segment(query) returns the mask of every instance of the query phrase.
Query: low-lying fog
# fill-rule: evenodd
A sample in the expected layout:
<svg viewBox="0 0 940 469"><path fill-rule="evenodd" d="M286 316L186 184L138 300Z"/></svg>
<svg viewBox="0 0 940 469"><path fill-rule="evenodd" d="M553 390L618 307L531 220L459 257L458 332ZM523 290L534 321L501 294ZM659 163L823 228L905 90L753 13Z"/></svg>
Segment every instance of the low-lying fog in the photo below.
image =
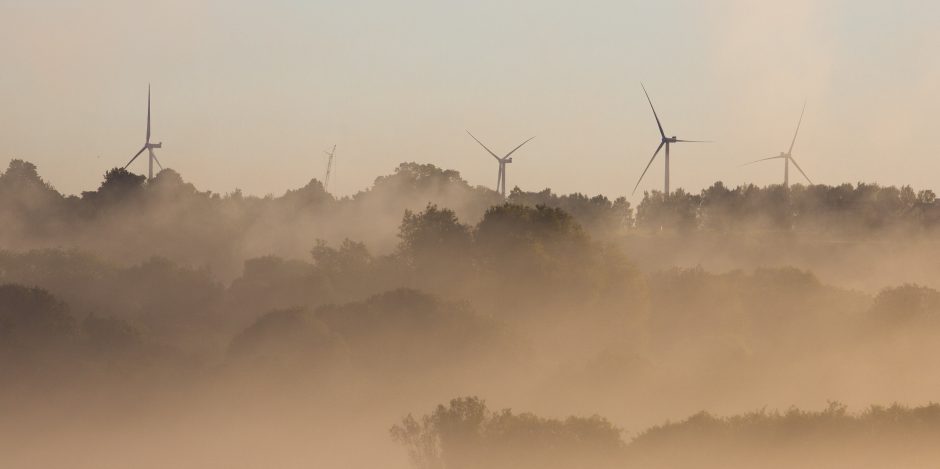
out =
<svg viewBox="0 0 940 469"><path fill-rule="evenodd" d="M468 185L457 172L408 162L356 195L337 200L316 181L275 198L201 192L169 169L151 181L118 169L108 172L100 187L77 196L60 195L28 161L12 160L0 183L0 467L188 467L538 468L586 467L935 467L939 464L940 408L937 404L940 318L940 209L932 191L864 185L725 188L720 182L699 194L652 192L635 208L622 198L514 190L506 201L492 190Z"/></svg>

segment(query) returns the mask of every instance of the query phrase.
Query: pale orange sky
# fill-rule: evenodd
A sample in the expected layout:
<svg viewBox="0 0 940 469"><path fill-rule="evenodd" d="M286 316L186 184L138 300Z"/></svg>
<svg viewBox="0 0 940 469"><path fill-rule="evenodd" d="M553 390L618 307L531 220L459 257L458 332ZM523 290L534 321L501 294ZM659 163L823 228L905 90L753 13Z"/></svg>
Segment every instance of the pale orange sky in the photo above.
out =
<svg viewBox="0 0 940 469"><path fill-rule="evenodd" d="M46 179L67 194L95 188L107 168L123 165L144 141L147 82L153 83L154 140L165 143L158 158L201 188L225 193L237 188L253 194L279 193L324 175L325 149L338 144L334 192L353 193L404 161L428 162L460 171L472 184L495 186L497 165L463 131L469 129L497 152L507 151L532 134L538 137L520 151L508 171L508 185L526 189L628 195L658 142L657 130L638 83L645 82L668 133L684 138L716 140L714 144L675 146L672 161L672 186L696 191L720 179L728 184L780 182L783 171L778 162L740 168L739 163L776 154L788 147L804 97L809 103L794 156L817 183L866 181L940 188L940 140L934 138L940 99L940 8L936 2L840 1L751 2L747 1L598 2L522 1L513 2L235 1L0 0L0 165L13 156L35 162ZM656 161L639 190L662 187L662 161ZM145 173L143 157L130 169Z"/></svg>

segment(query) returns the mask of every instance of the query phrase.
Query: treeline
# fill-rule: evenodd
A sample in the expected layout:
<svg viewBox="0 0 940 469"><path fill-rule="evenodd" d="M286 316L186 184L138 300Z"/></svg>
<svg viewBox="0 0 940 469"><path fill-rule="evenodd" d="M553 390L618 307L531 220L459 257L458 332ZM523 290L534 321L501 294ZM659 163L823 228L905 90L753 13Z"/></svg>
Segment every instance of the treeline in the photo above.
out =
<svg viewBox="0 0 940 469"><path fill-rule="evenodd" d="M307 260L265 256L246 260L239 275L230 282L220 282L210 269L182 265L159 256L136 263L112 262L83 251L49 249L20 252L0 251L0 281L11 295L0 298L0 334L22 335L23 347L7 351L8 362L28 374L54 372L33 362L34 354L52 353L60 364L79 360L95 370L114 371L107 350L113 350L121 372L145 377L166 372L213 376L263 373L277 386L282 378L322 383L326 377L356 375L356 382L387 387L398 381L413 391L428 381L466 382L526 359L536 341L528 331L537 325L578 323L583 330L608 331L608 340L632 334L629 322L637 320L640 309L632 300L642 294L640 276L616 250L592 240L570 216L558 209L505 205L490 207L477 225L462 224L453 211L430 205L420 212L405 211L398 228L399 245L389 254L374 255L363 242L346 240L335 246L321 240L310 240ZM86 352L97 343L122 344L120 351L105 344L100 357ZM330 380L340 390L351 385L347 378Z"/></svg>
<svg viewBox="0 0 940 469"><path fill-rule="evenodd" d="M0 369L10 385L0 392L0 396L15 396L24 389L39 394L76 391L75 384L123 385L174 376L180 392L205 379L225 377L229 373L249 373L255 381L261 376L271 387L279 387L289 378L302 393L308 383L326 389L323 383L354 370L373 370L368 382L426 374L450 368L456 380L473 363L480 363L495 355L511 356L514 346L498 321L475 314L466 304L449 302L413 290L399 289L370 297L364 300L309 309L299 307L262 313L240 332L230 327L206 328L207 317L166 316L160 320L162 328L177 328L176 334L192 333L189 345L156 333L133 315L110 315L78 310L44 289L13 284L0 285ZM208 353L192 346L196 340L218 341L219 348ZM337 383L336 389L345 389L349 383Z"/></svg>
<svg viewBox="0 0 940 469"><path fill-rule="evenodd" d="M819 185L795 185L788 188L778 185L759 187L752 184L729 188L719 181L697 194L692 194L680 189L666 195L659 191L647 192L637 208L635 225L637 229L648 231L667 229L685 232L698 230L713 232L750 231L758 230L793 231L844 236L863 236L931 231L940 225L940 206L936 202L936 196L932 190L915 191L909 186L898 187L863 183L833 186Z"/></svg>
<svg viewBox="0 0 940 469"><path fill-rule="evenodd" d="M398 228L399 243L390 254L375 255L364 243L347 239L335 246L321 240L311 239L306 260L267 255L246 260L238 276L225 286L208 268L187 266L157 255L138 263L112 262L84 251L47 249L20 252L0 250L0 282L42 286L82 311L131 319L157 336L178 338L194 327L200 344L211 342L204 333L245 325L266 311L321 307L355 301L403 288L420 290L444 298L467 301L481 314L510 324L532 318L564 318L590 311L593 318L631 315L629 304L643 286L638 273L615 248L595 241L564 211L540 206L533 208L507 204L490 207L475 226L462 223L453 211L430 205L420 212L405 211Z"/></svg>
<svg viewBox="0 0 940 469"><path fill-rule="evenodd" d="M5 229L0 232L0 243L7 248L23 249L54 246L67 246L95 252L111 260L139 261L157 255L195 265L208 265L223 273L235 273L244 259L269 254L302 258L316 237L338 243L347 238L362 241L383 252L395 248L397 227L405 210L420 210L430 203L449 208L463 219L478 222L489 207L504 203L496 192L480 187L472 187L456 172L425 164L403 163L390 175L378 177L370 188L348 197L337 198L326 192L318 180L279 196L256 197L244 195L238 190L225 195L200 191L169 169L162 171L151 181L119 168L108 171L98 190L84 192L79 196L64 196L42 179L33 163L13 159L0 177L0 221ZM630 218L629 204L621 200L615 204L599 196L578 201L566 208L583 207L587 226L614 226Z"/></svg>
<svg viewBox="0 0 940 469"><path fill-rule="evenodd" d="M114 398L175 395L184 403L195 382L216 402L227 397L231 406L262 405L256 396L281 396L288 415L308 406L329 409L344 418L352 412L411 408L471 389L481 395L523 395L536 404L641 413L645 421L665 415L673 403L724 404L810 380L818 385L814 392L836 397L861 391L851 383L882 374L903 375L911 390L926 389L922 373L939 351L935 339L940 323L940 291L916 285L891 286L873 294L831 286L807 271L786 267L709 272L699 268L664 268L642 273L624 252L625 246L659 257L679 237L658 234L678 230L813 230L862 235L908 229L929 232L935 202L926 194L878 189L891 203L859 196L870 189L849 188L855 203L808 203L840 188L794 186L780 203L804 208L789 228L766 228L758 195L776 193L777 188L725 190L726 198L670 194L661 209L652 210L657 194L648 195L635 213L625 200L514 190L507 202L488 189L471 187L455 172L409 162L354 196L336 199L315 182L275 198L201 192L168 169L151 182L122 170L109 171L99 189L76 196L63 196L43 181L32 164L15 160L0 179L0 374L15 384L0 389L0 410L21 408L26 395L44 409L49 393L81 400L95 396L106 409ZM537 448L544 444L578 453L592 444L567 441L587 432L616 447L615 429L602 419L546 419L527 414L482 412L478 430L496 454L515 460L523 456L499 445L502 438L520 438L519 447ZM434 419L409 422L420 436L398 436L428 442ZM680 201L692 224L664 222ZM615 448L596 461L601 468ZM714 222L725 212L729 224ZM619 422L627 416L604 413Z"/></svg>
<svg viewBox="0 0 940 469"><path fill-rule="evenodd" d="M909 407L896 404L887 407L874 405L858 413L849 413L845 405L833 401L819 412L791 408L783 412L762 410L729 417L719 417L703 412L678 422L652 427L630 436L601 416L556 418L545 418L529 413L514 413L511 409L492 410L478 397L454 399L419 418L409 415L391 429L391 437L406 449L415 469L504 468L522 468L745 467L877 467L881 466L929 467L938 452L933 442L940 434L940 404Z"/></svg>
<svg viewBox="0 0 940 469"><path fill-rule="evenodd" d="M815 372L832 357L851 356L879 371L911 358L931 356L940 322L940 291L914 285L886 288L875 296L828 286L809 273L791 269L762 269L752 272L709 273L699 269L673 269L643 276L608 248L593 242L562 211L506 205L492 208L475 228L460 224L451 212L433 207L403 217L400 246L392 255L374 256L360 243L348 241L337 247L316 243L309 261L264 257L246 261L242 274L227 285L219 282L206 270L187 267L159 258L123 267L83 253L65 251L0 252L0 328L6 365L42 372L45 368L29 365L34 357L88 357L98 364L122 363L145 374L149 363L203 373L215 367L261 369L296 377L298 369L308 370L310 379L323 380L323 373L367 369L368 381L413 376L408 385L419 389L423 380L457 382L500 373L538 358L565 366L538 378L546 385L538 392L547 400L575 393L600 404L670 392L659 387L680 377L700 382L696 392L730 396L749 392L749 384L760 386Z"/></svg>
<svg viewBox="0 0 940 469"><path fill-rule="evenodd" d="M337 198L325 191L318 180L279 196L245 196L238 190L225 195L200 191L171 169L160 172L152 181L118 168L108 171L98 189L75 196L62 195L41 178L34 164L14 159L0 176L0 240L7 248L24 249L65 245L95 252L111 260L141 261L154 254L194 265L207 265L226 274L236 273L244 259L270 254L296 258L306 255L311 239L322 238L336 245L346 238L362 241L381 253L393 250L400 217L405 210L418 211L430 203L453 210L460 219L475 225L490 207L506 203L530 207L543 206L563 210L596 239L615 239L629 233L690 232L794 232L853 238L884 234L933 232L940 220L940 212L933 191L868 184L829 186L741 186L731 189L719 182L695 195L678 189L667 196L657 191L647 193L635 209L623 196L612 201L603 195L589 196L581 194L557 195L549 189L532 193L515 188L505 200L488 188L471 186L455 171L441 169L429 164L403 163L390 175L378 177L371 187L348 197Z"/></svg>
<svg viewBox="0 0 940 469"><path fill-rule="evenodd" d="M888 346L893 331L902 329L909 340L932 330L939 304L935 290L911 285L886 289L876 296L826 285L809 272L788 268L710 273L700 269L669 269L645 274L638 271L618 246L584 228L574 216L548 202L586 213L609 204L603 199L514 192L512 198L531 197L526 204L487 205L476 223L465 223L456 211L429 203L398 215L391 238L397 240L384 254L361 240L324 241L316 236L318 224L297 230L297 213L336 215L332 208L389 202L388 197L363 194L337 202L315 183L276 199L200 193L166 170L150 183L122 170L111 171L98 192L64 198L39 179L33 166L17 161L0 179L5 194L23 185L1 204L22 224L9 227L42 239L44 234L59 233L64 238L83 238L102 250L11 249L0 252L0 283L39 287L69 305L77 325L88 316L124 321L144 342L158 344L195 357L190 363L231 363L230 349L239 356L266 355L256 350L292 343L285 351L299 351L303 361L321 352L337 363L345 348L353 357L360 352L353 344L380 351L381 334L374 333L376 342L362 342L355 331L401 331L392 342L423 344L428 334L459 343L460 330L481 343L502 345L469 351L460 360L481 353L503 354L506 343L567 365L540 378L552 384L539 391L549 396L577 390L601 402L613 402L624 384L638 382L632 393L660 393L652 383L667 382L677 370L663 364L696 363L692 371L682 370L683 379L699 373L716 394L745 391L720 387L729 380L705 380L712 373L758 380L786 379L767 365L792 362L812 368L820 361L812 353L833 351L866 340L866 347L851 349L863 355ZM395 175L380 179L369 193L409 194L421 201L427 187L461 187L469 193L487 193L465 185L456 174L427 166L403 165ZM279 230L303 248L300 256L280 255L266 243L255 247L264 253L254 257L234 248L260 230ZM229 278L220 277L216 270L183 255L190 251L197 261L216 257L234 265ZM608 205L620 224L629 222L629 206L616 200ZM61 207L63 219L30 216L50 212L48 207ZM114 259L112 254L133 248L140 253ZM421 350L430 354L444 343L436 342ZM455 347L437 355L457 359ZM611 219L595 212L594 223ZM510 355L524 359L524 351Z"/></svg>

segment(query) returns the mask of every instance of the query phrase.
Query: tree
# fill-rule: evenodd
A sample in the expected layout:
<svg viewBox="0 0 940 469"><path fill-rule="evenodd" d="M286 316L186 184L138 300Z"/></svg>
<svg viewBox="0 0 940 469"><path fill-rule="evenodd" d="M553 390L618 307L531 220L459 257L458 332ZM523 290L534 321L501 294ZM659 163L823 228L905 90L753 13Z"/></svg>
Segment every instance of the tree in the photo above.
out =
<svg viewBox="0 0 940 469"><path fill-rule="evenodd" d="M153 191L167 198L172 198L195 195L198 191L193 184L185 182L181 175L173 169L166 168L162 170L154 176L153 180L147 183L148 192Z"/></svg>
<svg viewBox="0 0 940 469"><path fill-rule="evenodd" d="M369 269L374 259L364 243L345 238L338 249L330 247L324 240L318 239L311 253L315 266L332 276L339 275L362 275Z"/></svg>
<svg viewBox="0 0 940 469"><path fill-rule="evenodd" d="M933 205L936 200L936 194L932 190L926 189L928 190L922 190L917 193L917 203L924 205Z"/></svg>
<svg viewBox="0 0 940 469"><path fill-rule="evenodd" d="M477 225L475 235L476 241L487 249L494 249L498 251L508 248L518 248L528 244L538 244L544 247L551 245L581 245L587 242L588 238L579 224L567 213L561 209L544 206L531 207L508 204L492 207L485 212L483 220Z"/></svg>
<svg viewBox="0 0 940 469"><path fill-rule="evenodd" d="M435 205L429 204L424 211L417 214L409 210L405 211L399 230L399 252L414 268L428 273L441 274L455 271L462 271L466 264L471 244L471 236L470 227L459 222L455 213L448 209L440 209Z"/></svg>
<svg viewBox="0 0 940 469"><path fill-rule="evenodd" d="M327 192L322 183L316 179L311 179L307 185L301 188L294 190L288 190L281 199L284 202L296 209L316 209L331 203L335 202L334 196Z"/></svg>
<svg viewBox="0 0 940 469"><path fill-rule="evenodd" d="M496 412L489 410L484 401L477 397L451 399L447 406L439 405L430 414L417 419L410 414L391 429L392 439L405 447L415 467L419 469L457 469L486 467L495 469L593 467L616 467L624 447L620 430L601 417L569 417L563 420L542 418L529 413L515 414L509 408Z"/></svg>
<svg viewBox="0 0 940 469"><path fill-rule="evenodd" d="M365 213L373 222L384 214L401 214L404 209L419 210L430 202L452 209L463 219L478 219L488 207L501 202L501 197L497 192L481 187L472 187L461 177L459 172L440 168L433 165L409 162L400 164L393 174L376 178L372 188L355 194L350 201L361 213ZM400 218L393 220L398 223Z"/></svg>
<svg viewBox="0 0 940 469"><path fill-rule="evenodd" d="M940 292L930 288L912 284L906 284L895 288L888 288L881 290L875 298L870 311L874 318L880 322L895 324L929 321L940 322Z"/></svg>
<svg viewBox="0 0 940 469"><path fill-rule="evenodd" d="M13 159L5 172L0 173L0 217L7 237L19 231L18 237L30 238L42 234L58 224L67 213L64 209L63 197L39 176L36 166L23 160Z"/></svg>
<svg viewBox="0 0 940 469"><path fill-rule="evenodd" d="M462 185L469 189L469 185L462 179L459 172L454 170L445 170L437 167L432 164L422 164L410 162L400 164L392 175L377 177L374 183L375 190L381 190L385 188L393 188L397 191L402 190L407 192L422 191L429 189L442 190L451 185Z"/></svg>
<svg viewBox="0 0 940 469"><path fill-rule="evenodd" d="M511 192L509 196L509 203L531 207L543 206L562 209L569 214L580 224L593 234L602 235L616 234L633 227L633 209L625 197L621 197L612 202L606 196L598 195L592 197L579 193L564 195L555 195L549 188L539 192L525 192L516 187Z"/></svg>
<svg viewBox="0 0 940 469"><path fill-rule="evenodd" d="M384 273L381 269L384 265L373 257L364 243L351 240L347 238L336 248L330 247L324 240L318 239L311 253L316 271L320 275L329 283L332 295L326 302L361 297L365 295L375 293Z"/></svg>
<svg viewBox="0 0 940 469"><path fill-rule="evenodd" d="M646 192L643 199L637 208L636 223L637 227L648 231L675 230L681 232L688 232L697 228L698 224L698 209L701 201L701 197L690 194L681 189L677 190L669 194L664 194L659 191Z"/></svg>
<svg viewBox="0 0 940 469"><path fill-rule="evenodd" d="M487 209L474 234L474 243L482 265L505 281L512 279L512 284L520 287L528 280L545 280L545 276L562 275L579 272L584 262L589 261L587 253L591 241L581 227L569 214L560 209L543 206L530 207L508 204Z"/></svg>
<svg viewBox="0 0 940 469"><path fill-rule="evenodd" d="M340 336L330 330L328 326L308 312L300 308L271 311L264 315L236 336L229 345L228 356L232 361L253 366L258 366L290 372L301 368L334 366L342 362L347 354L345 344Z"/></svg>
<svg viewBox="0 0 940 469"><path fill-rule="evenodd" d="M134 174L123 168L117 167L109 170L105 173L103 181L96 192L83 192L82 195L84 199L99 201L106 201L112 203L119 201L124 201L135 198L142 193L143 186L146 180L146 176Z"/></svg>
<svg viewBox="0 0 940 469"><path fill-rule="evenodd" d="M262 311L289 309L297 307L313 307L335 300L335 294L330 275L318 270L316 266L304 261L284 259L276 256L265 256L245 260L242 275L234 280L229 288L226 296L229 303L226 309L249 318L255 318Z"/></svg>
<svg viewBox="0 0 940 469"><path fill-rule="evenodd" d="M29 162L18 159L12 159L9 164L7 170L0 175L0 193L4 193L11 196L17 193L42 191L43 192L54 192L53 188L41 178L35 165Z"/></svg>
<svg viewBox="0 0 940 469"><path fill-rule="evenodd" d="M444 301L435 296L411 289L397 289L372 296L365 300L338 305L325 305L317 309L315 317L344 338L357 365L378 370L387 370L404 375L436 369L466 376L468 364L485 364L490 354L506 350L508 345L499 322L480 316L465 302Z"/></svg>
<svg viewBox="0 0 940 469"><path fill-rule="evenodd" d="M108 359L117 359L126 357L134 352L138 351L142 344L140 332L123 320L110 317L100 317L90 313L81 323L81 330L86 346L91 353L101 358Z"/></svg>
<svg viewBox="0 0 940 469"><path fill-rule="evenodd" d="M66 344L71 341L74 333L74 320L69 314L67 305L44 289L13 284L0 285L0 350L26 352L49 350Z"/></svg>

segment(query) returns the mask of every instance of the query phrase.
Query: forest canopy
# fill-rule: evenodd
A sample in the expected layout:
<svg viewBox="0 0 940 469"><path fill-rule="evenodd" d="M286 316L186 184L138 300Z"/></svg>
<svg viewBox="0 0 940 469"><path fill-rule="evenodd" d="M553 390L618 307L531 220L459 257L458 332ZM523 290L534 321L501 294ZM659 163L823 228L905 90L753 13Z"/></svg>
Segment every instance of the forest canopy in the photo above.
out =
<svg viewBox="0 0 940 469"><path fill-rule="evenodd" d="M749 411L756 408L814 408L830 399L851 400L854 409L880 402L930 402L937 382L930 372L940 325L940 251L934 242L939 211L933 192L873 185L726 187L719 182L700 192L647 193L635 208L624 198L513 189L507 197L467 183L458 172L426 164L404 163L357 194L336 198L318 180L275 197L201 191L170 168L150 180L119 168L107 171L99 187L76 196L58 193L31 163L14 159L0 178L0 368L12 384L0 390L0 407L32 423L23 431L11 420L1 425L0 454L27 461L38 432L55 427L53 446L122 440L126 428L142 434L159 427L161 444L199 454L189 442L205 441L231 449L242 435L228 429L273 429L273 436L250 432L249 441L290 449L263 452L267 462L292 466L291 456L315 448L319 455L345 450L338 462L368 457L348 448L378 448L399 467L680 467L706 446L725 448L735 464L756 464L753 454L771 446L791 456L809 447L802 431L854 450L882 444L861 429L872 429L891 448L907 434L918 444L934 434L935 405L876 407L853 415L837 404L820 411ZM476 397L457 398L423 416L401 416L452 396L486 396L532 412L497 410ZM95 422L92 434L63 422ZM156 466L173 466L167 456L151 455ZM877 377L903 384L903 396ZM46 466L63 465L50 454Z"/></svg>

